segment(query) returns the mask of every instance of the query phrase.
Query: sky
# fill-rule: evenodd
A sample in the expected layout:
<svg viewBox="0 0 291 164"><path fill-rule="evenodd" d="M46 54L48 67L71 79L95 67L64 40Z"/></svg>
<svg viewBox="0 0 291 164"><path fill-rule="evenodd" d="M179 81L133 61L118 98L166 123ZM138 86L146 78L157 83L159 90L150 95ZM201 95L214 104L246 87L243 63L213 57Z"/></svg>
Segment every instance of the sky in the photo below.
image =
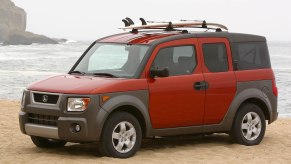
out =
<svg viewBox="0 0 291 164"><path fill-rule="evenodd" d="M124 31L117 28L124 26L121 20L126 17L132 18L137 24L141 23L138 20L141 16L147 20L158 21L179 21L180 19L197 20L205 20L209 22L221 23L228 27L230 32L248 33L266 36L268 41L291 41L291 17L290 15L291 1L287 0L195 0L147 0L145 1L131 0L56 0L13 0L18 7L24 8L27 13L27 30L35 33L42 34L52 37L84 41L92 41L104 36Z"/></svg>

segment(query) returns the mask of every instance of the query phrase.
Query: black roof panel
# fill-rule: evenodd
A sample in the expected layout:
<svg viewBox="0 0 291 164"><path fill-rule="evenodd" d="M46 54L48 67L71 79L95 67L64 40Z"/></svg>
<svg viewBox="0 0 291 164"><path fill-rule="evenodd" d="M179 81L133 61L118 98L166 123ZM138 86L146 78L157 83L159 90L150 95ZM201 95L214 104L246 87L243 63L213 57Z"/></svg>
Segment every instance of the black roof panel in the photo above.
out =
<svg viewBox="0 0 291 164"><path fill-rule="evenodd" d="M266 38L262 36L249 34L236 33L224 32L200 32L198 33L187 33L178 35L170 36L157 40L151 43L152 44L160 44L158 43L174 40L188 38L203 38L212 37L210 38L216 37L220 37L227 38L231 43L238 42L266 42Z"/></svg>

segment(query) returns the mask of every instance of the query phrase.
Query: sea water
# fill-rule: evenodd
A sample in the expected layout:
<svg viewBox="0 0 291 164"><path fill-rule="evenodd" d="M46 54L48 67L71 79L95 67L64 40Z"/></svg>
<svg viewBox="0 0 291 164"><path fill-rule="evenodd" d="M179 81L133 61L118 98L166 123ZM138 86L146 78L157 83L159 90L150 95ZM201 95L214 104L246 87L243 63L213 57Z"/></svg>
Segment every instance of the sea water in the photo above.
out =
<svg viewBox="0 0 291 164"><path fill-rule="evenodd" d="M23 89L32 82L43 79L47 77L64 73L67 73L73 65L91 43L87 42L74 42L71 43L52 45L5 46L0 46L0 99L13 99L20 100L21 98ZM281 117L291 117L291 42L268 42L271 61L275 73L278 89L279 87L279 93L278 110Z"/></svg>

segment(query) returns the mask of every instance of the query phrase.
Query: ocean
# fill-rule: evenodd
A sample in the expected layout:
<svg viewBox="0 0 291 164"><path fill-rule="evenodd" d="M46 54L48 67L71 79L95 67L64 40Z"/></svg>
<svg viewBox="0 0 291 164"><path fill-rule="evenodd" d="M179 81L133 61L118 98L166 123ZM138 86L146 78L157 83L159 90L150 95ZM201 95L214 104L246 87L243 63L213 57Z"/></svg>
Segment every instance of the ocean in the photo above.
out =
<svg viewBox="0 0 291 164"><path fill-rule="evenodd" d="M55 45L45 45L11 46L0 46L0 99L7 99L20 100L21 98L23 89L32 82L51 76L68 72L73 65L91 43L87 42L72 42L70 43L66 43ZM291 117L291 42L268 42L272 66L274 70L279 91L278 112L279 110L280 117Z"/></svg>

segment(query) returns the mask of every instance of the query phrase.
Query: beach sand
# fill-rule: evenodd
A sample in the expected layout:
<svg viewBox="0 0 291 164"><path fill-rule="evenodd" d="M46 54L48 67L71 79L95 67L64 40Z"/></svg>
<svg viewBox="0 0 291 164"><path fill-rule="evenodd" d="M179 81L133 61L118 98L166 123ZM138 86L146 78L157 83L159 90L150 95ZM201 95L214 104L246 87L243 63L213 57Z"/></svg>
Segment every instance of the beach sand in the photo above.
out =
<svg viewBox="0 0 291 164"><path fill-rule="evenodd" d="M35 147L31 141L29 136L24 135L20 132L18 123L19 101L0 100L0 163L87 163L172 163L291 163L291 119L278 119L275 123L268 125L265 137L260 145L254 146L244 146L231 143L228 136L224 134L217 134L205 136L194 136L172 137L143 140L141 148L134 157L127 159L118 159L102 157L98 151L95 144L76 144L68 143L64 148L50 149L42 149Z"/></svg>

